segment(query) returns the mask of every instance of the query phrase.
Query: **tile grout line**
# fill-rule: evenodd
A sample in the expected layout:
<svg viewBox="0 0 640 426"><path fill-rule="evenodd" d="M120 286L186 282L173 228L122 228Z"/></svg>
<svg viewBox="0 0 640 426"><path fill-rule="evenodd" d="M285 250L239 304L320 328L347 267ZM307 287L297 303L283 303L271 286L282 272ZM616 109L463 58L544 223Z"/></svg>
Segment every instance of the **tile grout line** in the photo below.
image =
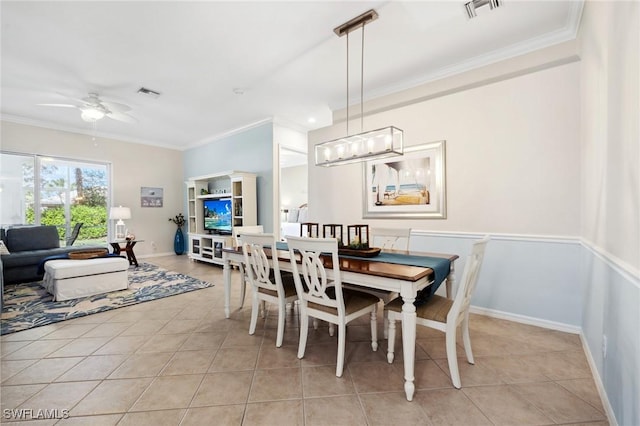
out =
<svg viewBox="0 0 640 426"><path fill-rule="evenodd" d="M215 360L223 346L224 340L235 333L239 336L244 329L246 320L246 312L240 311L240 315L236 318L233 323L229 323L230 327L222 328L218 331L217 327L221 327L222 323L218 323L217 315L212 316L206 315L201 318L198 326L189 332L189 336L185 340L180 343L176 349L172 351L170 357L155 375L148 385L133 402L126 412L122 413L114 413L119 415L119 421L123 422L124 417L129 413L132 406L139 401L143 394L148 391L149 388L168 367L172 359L178 354L182 352L187 352L193 350L201 350L196 348L197 344L191 349L186 349L187 343L192 336L200 331L203 332L213 332L223 334L225 336L217 347L208 363L208 365L203 374L184 412L178 421L184 423L189 411L194 408L203 408L201 407L190 407L194 400ZM257 348L256 356L253 362L253 372L251 377L251 381L244 404L241 417L241 422L245 422L247 419L248 408L250 403L249 400L251 392L255 385L256 375L260 369L258 368L260 360L263 355L263 349L268 349L267 344L272 341L267 338L267 334L271 332L270 322L271 318L267 314L267 318L263 321L260 327L261 333L262 333L260 343ZM300 395L301 395L300 400L302 403L302 415L303 423L306 423L306 417L305 402L314 399L320 399L340 396L338 395L333 395L313 397L307 395L305 391L303 374L305 367L303 367L303 363L299 359L298 367L297 367L300 372L299 378L301 390ZM582 402L595 409L602 415L602 410L595 407L575 393L561 385L558 381L569 380L592 380L592 377L579 378L571 379L554 380L545 373L543 381L537 380L530 383L553 383ZM203 305L197 302L197 298L186 298L182 299L178 299L181 308L172 313L171 318L163 326L163 327L173 320L181 320L178 316L185 314L185 310L199 308ZM108 380L117 380L108 378L128 360L132 358L145 344L144 341L134 352L120 355L127 355L118 365L114 367L110 373L105 373L105 378L96 381L99 384L94 387L75 404L74 407L81 403L88 395L96 389L96 387ZM83 355L81 360L54 379L42 389L27 398L27 401L37 395L49 385L59 383L55 381L75 368L81 363L90 357L94 357L107 356L112 354L93 354L105 345L101 346L89 355ZM519 384L520 383L504 383L500 385L486 385L480 384L472 386L468 386L462 389L466 399L478 410L481 415L491 423L496 423L489 419L483 410L472 400L464 393L465 388L474 388L490 386L504 386L510 388ZM494 327L493 330L497 330L499 328L505 330L509 330L509 333L500 334L498 330L491 335L496 335L505 340L513 340L513 335L519 335L515 332L519 329L516 327L512 327L508 324L499 324L499 327ZM577 350L569 348L565 350L549 350L532 353L524 352L521 356L539 357L540 355L545 354L566 353L575 352ZM364 406L363 395L372 394L372 395L377 393L363 393L358 391L355 387L355 383L353 383L354 388L354 392L357 396L360 409L365 417L365 421L367 424L371 424L364 410ZM68 342L68 343L41 358L37 359L32 363L19 370L18 373L33 364L43 359L55 359L61 357L50 358L45 358L48 356L57 351L62 349L72 342ZM440 364L434 360L432 356L424 351L428 357L427 359L433 361L434 363L443 374L448 374L444 371L445 365L442 363ZM138 319L135 323L121 331L117 334L109 339L105 344L120 336L128 330L132 329L139 321ZM209 311L212 315L216 311L220 311L223 307L218 304L214 304L214 306L209 306ZM206 330L201 328L212 320L216 322L215 329L211 328ZM41 340L45 336L55 332L56 331L62 328L58 328L52 330L35 340L30 340L28 344ZM220 287L206 294L215 295L216 298L221 297ZM491 321L483 323L483 330L491 330ZM424 407L420 407L422 412L428 420L429 424L433 423L433 422L424 409ZM147 341L153 336L158 335L159 328L149 335L145 334ZM552 336L552 339L548 342L544 344L547 345L555 340L562 339L562 335ZM565 357L567 362L580 359L573 356ZM356 360L347 364L346 367L349 368L356 363L365 361ZM495 357L495 355L487 355L483 357L477 357L476 362L485 357ZM146 413L152 413L155 411L165 411L161 410L151 409L153 410L142 411ZM539 409L547 419L549 418L548 414L541 409ZM329 342L322 340L315 343L321 344L325 344ZM7 360L3 357L2 361L26 361L24 360ZM83 334L72 339L72 341L80 338L85 335ZM224 406L239 405L239 404L234 403L232 404L224 404ZM394 393L389 391L390 392L377 392L378 394L385 393ZM177 330L179 326L174 324L174 329ZM546 334L543 330L537 334ZM581 370L576 368L579 376ZM97 418L101 415L92 415L92 416ZM100 325L98 324L90 330L92 330ZM448 387L437 388L440 389L448 389ZM208 281L215 282L215 280L212 281L209 277ZM170 333L173 334L184 334L182 333ZM544 343L543 339L538 341ZM232 303L235 303L234 300L232 297ZM130 310L137 312L137 309ZM11 386L9 385L2 385L2 387L7 386ZM434 389L427 389L427 392ZM392 368L397 369L397 365ZM536 406L534 404L530 403L532 406ZM206 407L212 407L216 405L208 406ZM62 383L70 383L68 382L59 382ZM528 383L527 381L520 384ZM215 285L219 287L219 283ZM288 315L286 319L290 319ZM245 326L249 326L247 322ZM290 328L288 324L286 328ZM89 329L86 333L90 333ZM557 371L552 369L549 371ZM578 389L574 385L574 389ZM526 397L525 401L529 401ZM603 414L603 418L607 418ZM310 367L308 368L317 366L307 366ZM351 374L351 381L353 378ZM69 323L64 326L70 325ZM544 336L540 336L542 339Z"/></svg>

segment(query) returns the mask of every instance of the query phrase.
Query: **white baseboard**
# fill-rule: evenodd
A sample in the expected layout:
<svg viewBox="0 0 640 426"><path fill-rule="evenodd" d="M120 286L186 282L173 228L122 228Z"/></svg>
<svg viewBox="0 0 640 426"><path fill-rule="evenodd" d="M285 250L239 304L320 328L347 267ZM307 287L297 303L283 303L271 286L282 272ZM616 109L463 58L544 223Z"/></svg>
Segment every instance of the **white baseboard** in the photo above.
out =
<svg viewBox="0 0 640 426"><path fill-rule="evenodd" d="M157 253L140 255L136 255L137 258L140 259L150 258L168 256L172 256L170 255L177 256L174 252L167 252L163 253ZM186 251L182 256L187 256L187 255Z"/></svg>
<svg viewBox="0 0 640 426"><path fill-rule="evenodd" d="M471 306L470 308L470 312L479 314L495 318L508 320L511 321L540 327L575 334L581 334L582 330L580 327L572 325L550 321L532 317L490 309Z"/></svg>
<svg viewBox="0 0 640 426"><path fill-rule="evenodd" d="M602 402L606 415L611 426L617 426L618 424L615 417L615 414L608 398L601 378L596 367L596 364L583 333L581 331L580 337L584 352L585 352L587 359L597 390Z"/></svg>
<svg viewBox="0 0 640 426"><path fill-rule="evenodd" d="M607 417L610 425L617 426L618 424L612 407L607 396L603 383L588 345L581 328L576 326L549 321L543 320L536 318L499 311L471 306L470 312L487 316L540 327L579 335L583 349L586 355L587 359L597 390L602 402Z"/></svg>

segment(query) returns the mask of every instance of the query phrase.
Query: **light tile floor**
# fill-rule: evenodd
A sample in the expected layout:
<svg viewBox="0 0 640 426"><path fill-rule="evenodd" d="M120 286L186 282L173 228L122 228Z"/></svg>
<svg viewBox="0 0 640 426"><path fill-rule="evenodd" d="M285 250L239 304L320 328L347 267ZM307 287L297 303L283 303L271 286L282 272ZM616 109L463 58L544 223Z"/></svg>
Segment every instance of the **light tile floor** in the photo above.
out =
<svg viewBox="0 0 640 426"><path fill-rule="evenodd" d="M275 348L276 316L272 307L253 336L249 336L250 290L244 308L239 309L239 274L235 270L231 319L224 318L222 272L221 267L191 262L184 255L146 259L151 263L215 283L214 287L3 336L1 340L1 398L3 423L50 425L356 425L487 425L608 424L597 390L578 336L478 315L471 317L471 335L476 364L472 366L460 359L462 390L454 389L449 379L443 334L422 327L418 328L415 400L408 403L404 396L400 336L396 345L396 362L386 363L386 341L381 341L377 352L371 352L369 326L366 318L348 327L346 365L343 378L335 377L337 342L324 327L310 331L306 355L301 361L297 357L298 328L297 308L288 311L284 346ZM32 409L31 416L64 417L67 409L69 418L13 423L10 409Z"/></svg>

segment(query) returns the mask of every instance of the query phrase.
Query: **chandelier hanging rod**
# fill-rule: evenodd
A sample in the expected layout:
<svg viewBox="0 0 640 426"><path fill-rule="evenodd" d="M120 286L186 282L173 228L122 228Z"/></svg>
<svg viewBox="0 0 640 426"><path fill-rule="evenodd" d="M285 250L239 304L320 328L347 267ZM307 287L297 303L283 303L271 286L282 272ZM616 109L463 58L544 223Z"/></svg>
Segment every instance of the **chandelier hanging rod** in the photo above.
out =
<svg viewBox="0 0 640 426"><path fill-rule="evenodd" d="M378 18L377 12L372 9L334 29L335 33L340 37L347 35L347 72L346 135L337 139L319 143L315 145L315 165L326 167L343 164L347 164L403 155L403 131L393 126L389 126L371 131L364 131L363 120L364 116L363 109L364 102L363 98L364 88L363 80L364 74L364 29L367 24ZM349 32L362 28L360 74L360 133L351 135L349 131L349 103Z"/></svg>
<svg viewBox="0 0 640 426"><path fill-rule="evenodd" d="M377 19L379 14L374 10L372 9L362 14L335 28L334 31L339 37L341 37Z"/></svg>
<svg viewBox="0 0 640 426"><path fill-rule="evenodd" d="M350 20L334 29L334 33L340 37L347 35L346 64L347 77L346 86L346 92L347 96L346 101L346 124L347 134L349 134L349 107L350 103L349 96L349 34L357 29L362 28L361 41L360 84L360 131L363 132L363 123L364 117L363 113L364 67L364 27L378 18L378 13L373 9L370 10Z"/></svg>

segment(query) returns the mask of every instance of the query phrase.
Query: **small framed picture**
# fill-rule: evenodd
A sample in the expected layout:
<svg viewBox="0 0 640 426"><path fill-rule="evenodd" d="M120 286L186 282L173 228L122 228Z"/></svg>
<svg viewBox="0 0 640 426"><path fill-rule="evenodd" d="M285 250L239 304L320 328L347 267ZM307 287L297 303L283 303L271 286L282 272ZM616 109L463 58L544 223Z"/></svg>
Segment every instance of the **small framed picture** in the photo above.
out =
<svg viewBox="0 0 640 426"><path fill-rule="evenodd" d="M153 187L141 187L141 207L163 207L163 188Z"/></svg>

